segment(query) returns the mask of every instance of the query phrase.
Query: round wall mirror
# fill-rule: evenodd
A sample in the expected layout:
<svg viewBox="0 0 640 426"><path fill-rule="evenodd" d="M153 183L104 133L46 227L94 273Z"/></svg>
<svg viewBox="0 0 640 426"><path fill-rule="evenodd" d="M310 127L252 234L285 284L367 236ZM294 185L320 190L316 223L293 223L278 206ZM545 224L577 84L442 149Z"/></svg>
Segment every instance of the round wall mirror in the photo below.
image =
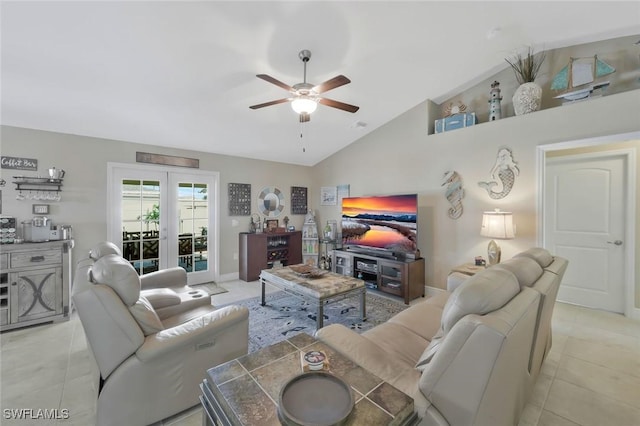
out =
<svg viewBox="0 0 640 426"><path fill-rule="evenodd" d="M263 188L258 197L258 209L263 216L272 217L277 217L284 209L284 197L282 193L278 188L272 187Z"/></svg>

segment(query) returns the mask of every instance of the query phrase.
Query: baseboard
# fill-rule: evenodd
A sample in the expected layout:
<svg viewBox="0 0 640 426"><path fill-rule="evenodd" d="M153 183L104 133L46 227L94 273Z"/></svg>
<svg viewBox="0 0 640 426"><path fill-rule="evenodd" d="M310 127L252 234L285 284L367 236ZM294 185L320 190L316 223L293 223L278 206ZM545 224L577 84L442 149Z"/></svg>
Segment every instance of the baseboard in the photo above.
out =
<svg viewBox="0 0 640 426"><path fill-rule="evenodd" d="M639 320L640 322L640 308L636 308L634 307L632 311L630 313L630 318L635 320Z"/></svg>
<svg viewBox="0 0 640 426"><path fill-rule="evenodd" d="M432 297L446 291L445 289L438 288L426 285L425 286L425 297Z"/></svg>
<svg viewBox="0 0 640 426"><path fill-rule="evenodd" d="M219 276L216 280L218 283L230 281L239 280L239 271L234 273L219 275Z"/></svg>

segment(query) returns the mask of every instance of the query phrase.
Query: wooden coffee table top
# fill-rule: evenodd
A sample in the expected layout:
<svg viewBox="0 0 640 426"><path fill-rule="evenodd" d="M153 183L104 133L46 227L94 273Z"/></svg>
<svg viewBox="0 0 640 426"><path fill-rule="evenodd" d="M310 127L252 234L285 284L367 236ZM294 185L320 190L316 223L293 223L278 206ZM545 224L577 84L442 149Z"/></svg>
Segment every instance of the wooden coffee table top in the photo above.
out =
<svg viewBox="0 0 640 426"><path fill-rule="evenodd" d="M316 277L304 277L296 273L288 267L273 269L263 270L260 277L279 286L294 288L299 292L316 299L325 299L340 294L364 287L364 281L359 279L327 271L322 276Z"/></svg>
<svg viewBox="0 0 640 426"><path fill-rule="evenodd" d="M306 334L299 334L286 340L208 370L207 375L208 385L222 409L233 424L244 425L280 425L277 413L277 404L281 388L293 377L303 372L300 354L312 350L320 350L326 352L329 362L328 371L344 380L352 389L356 404L346 424L353 425L402 425L413 418L414 403L412 398L353 362L325 344Z"/></svg>

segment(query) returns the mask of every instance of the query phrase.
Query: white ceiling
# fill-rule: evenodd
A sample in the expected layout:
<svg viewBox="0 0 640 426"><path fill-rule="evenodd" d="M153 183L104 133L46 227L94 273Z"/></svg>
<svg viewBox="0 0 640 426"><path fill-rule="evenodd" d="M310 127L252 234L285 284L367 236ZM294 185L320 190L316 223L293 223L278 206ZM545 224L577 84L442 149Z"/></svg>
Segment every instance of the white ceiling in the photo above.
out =
<svg viewBox="0 0 640 426"><path fill-rule="evenodd" d="M529 45L546 49L640 33L640 2L433 2L364 1L152 2L58 2L1 1L1 124L306 165L313 165L428 98L441 102L469 83L487 77L506 66L504 58ZM315 85L342 73L353 82L326 93L326 97L361 106L355 115L321 105L303 128L287 103L252 111L248 106L288 96L285 90L254 77L262 72L290 85L302 82L303 67L297 53L304 48L312 51L306 79Z"/></svg>

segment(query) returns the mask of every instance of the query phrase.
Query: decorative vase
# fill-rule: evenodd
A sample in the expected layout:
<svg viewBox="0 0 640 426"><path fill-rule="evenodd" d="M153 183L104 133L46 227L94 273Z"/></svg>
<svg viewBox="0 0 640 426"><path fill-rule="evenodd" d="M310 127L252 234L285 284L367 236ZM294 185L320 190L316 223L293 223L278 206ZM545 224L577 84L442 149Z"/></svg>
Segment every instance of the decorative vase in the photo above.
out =
<svg viewBox="0 0 640 426"><path fill-rule="evenodd" d="M533 82L528 82L520 85L515 92L512 99L514 110L516 115L521 115L533 112L539 110L541 106L542 88L537 84Z"/></svg>

